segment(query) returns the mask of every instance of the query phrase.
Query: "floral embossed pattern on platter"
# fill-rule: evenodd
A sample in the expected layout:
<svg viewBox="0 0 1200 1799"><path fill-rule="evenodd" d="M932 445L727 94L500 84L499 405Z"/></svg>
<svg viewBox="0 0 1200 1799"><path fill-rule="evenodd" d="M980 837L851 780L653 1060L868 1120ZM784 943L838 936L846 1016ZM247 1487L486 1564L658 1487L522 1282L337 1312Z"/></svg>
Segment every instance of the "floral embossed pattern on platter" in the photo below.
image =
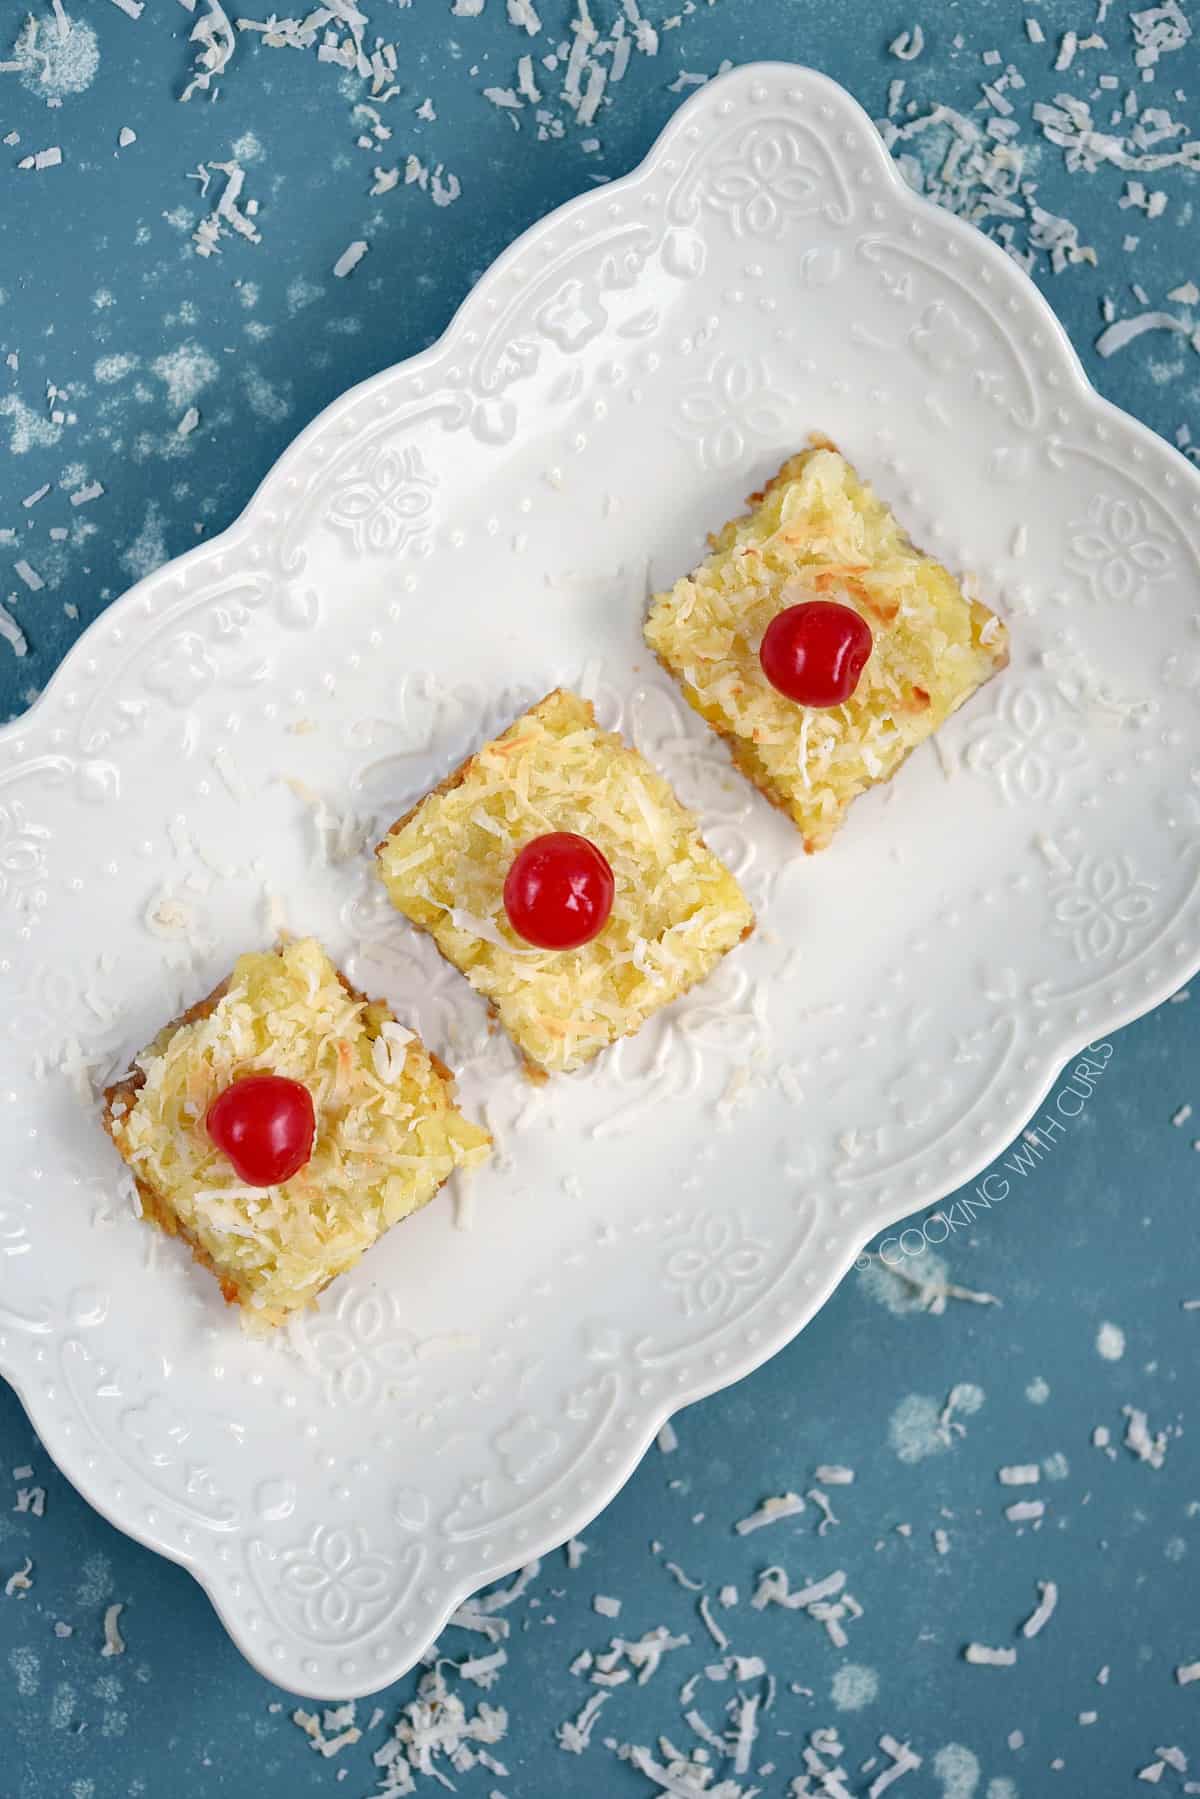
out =
<svg viewBox="0 0 1200 1799"><path fill-rule="evenodd" d="M642 168L543 221L481 281L442 341L345 396L296 440L231 531L153 574L102 616L32 712L0 733L0 1364L19 1387L45 1447L108 1517L197 1574L239 1646L271 1680L322 1699L375 1692L412 1665L471 1591L586 1528L672 1411L746 1372L806 1324L874 1231L956 1189L1006 1146L1075 1051L1165 997L1200 965L1200 761L1195 753L1200 474L1089 390L1041 297L996 247L907 192L855 102L813 72L769 65L730 72L683 105ZM125 1171L97 1126L91 1092L280 923L321 936L357 986L382 996L456 1072L462 1106L493 1132L492 1162L386 1237L302 1319L267 1343L245 1339L206 1272L135 1218ZM759 926L709 980L575 1077L533 1088L475 992L385 902L369 865L374 836L540 694L561 682L585 694L672 781L753 901ZM919 543L966 577L1009 625L1013 662L856 812L834 849L811 859L643 654L640 611L812 430L840 441Z"/></svg>
<svg viewBox="0 0 1200 1799"><path fill-rule="evenodd" d="M1170 541L1156 524L1151 508L1140 498L1102 493L1092 499L1085 518L1070 524L1070 560L1075 569L1084 577L1094 599L1137 604L1146 598L1148 588L1169 578L1173 553Z"/></svg>
<svg viewBox="0 0 1200 1799"><path fill-rule="evenodd" d="M356 550L380 554L401 552L409 542L423 533L433 502L434 482L418 453L409 446L385 444L375 446L362 462L343 476L329 501L327 518L338 528L346 533Z"/></svg>

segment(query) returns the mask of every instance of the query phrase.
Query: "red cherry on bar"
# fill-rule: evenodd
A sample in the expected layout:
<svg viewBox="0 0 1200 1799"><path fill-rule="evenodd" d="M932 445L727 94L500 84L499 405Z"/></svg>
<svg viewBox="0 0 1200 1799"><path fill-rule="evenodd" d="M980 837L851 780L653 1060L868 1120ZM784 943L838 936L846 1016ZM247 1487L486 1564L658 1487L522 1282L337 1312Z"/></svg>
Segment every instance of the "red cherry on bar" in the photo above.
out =
<svg viewBox="0 0 1200 1799"><path fill-rule="evenodd" d="M547 950L576 950L596 937L610 918L616 886L611 868L603 853L587 838L571 832L554 832L534 838L521 849L510 866L503 888L504 907L512 928L524 941Z"/></svg>
<svg viewBox="0 0 1200 1799"><path fill-rule="evenodd" d="M248 1185L266 1187L287 1181L310 1160L315 1133L315 1113L308 1087L290 1078L267 1074L236 1079L211 1105L206 1117L206 1129L211 1140L229 1159L240 1178Z"/></svg>
<svg viewBox="0 0 1200 1799"><path fill-rule="evenodd" d="M872 630L854 609L829 600L813 600L788 607L773 618L764 635L758 654L766 679L781 693L804 706L829 709L845 702L853 695L873 646Z"/></svg>

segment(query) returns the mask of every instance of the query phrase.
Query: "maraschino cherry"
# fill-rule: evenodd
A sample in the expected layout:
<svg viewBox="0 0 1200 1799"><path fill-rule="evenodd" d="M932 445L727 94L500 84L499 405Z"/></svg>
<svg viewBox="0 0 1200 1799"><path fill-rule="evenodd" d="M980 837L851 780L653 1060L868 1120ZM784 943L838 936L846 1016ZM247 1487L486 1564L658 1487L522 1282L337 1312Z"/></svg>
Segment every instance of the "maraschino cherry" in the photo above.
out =
<svg viewBox="0 0 1200 1799"><path fill-rule="evenodd" d="M784 696L812 708L830 708L845 703L854 693L873 646L872 630L858 612L837 602L819 599L790 606L773 617L760 645L759 658L766 678Z"/></svg>
<svg viewBox="0 0 1200 1799"><path fill-rule="evenodd" d="M569 832L553 832L538 837L525 844L511 863L503 888L504 907L513 930L527 943L546 950L578 949L598 936L610 916L615 892L614 876L606 857L588 838Z"/></svg>
<svg viewBox="0 0 1200 1799"><path fill-rule="evenodd" d="M250 1186L265 1187L288 1181L311 1157L315 1132L315 1113L310 1091L302 1083L270 1073L237 1079L211 1104L206 1117L206 1129L211 1140L229 1159L240 1178Z"/></svg>

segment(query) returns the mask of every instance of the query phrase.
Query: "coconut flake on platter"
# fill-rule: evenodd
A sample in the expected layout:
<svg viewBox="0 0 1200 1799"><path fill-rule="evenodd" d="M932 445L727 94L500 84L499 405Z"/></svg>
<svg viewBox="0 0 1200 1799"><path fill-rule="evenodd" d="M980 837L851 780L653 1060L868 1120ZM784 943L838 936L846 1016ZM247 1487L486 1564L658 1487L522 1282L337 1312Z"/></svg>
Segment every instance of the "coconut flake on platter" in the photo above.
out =
<svg viewBox="0 0 1200 1799"><path fill-rule="evenodd" d="M185 943L194 948L200 947L197 917L193 907L163 887L152 895L142 915L143 924L150 934L164 941Z"/></svg>
<svg viewBox="0 0 1200 1799"><path fill-rule="evenodd" d="M337 867L359 858L368 847L376 834L372 821L349 810L341 811L298 778L284 777L285 783L296 797L311 811L321 860L326 866Z"/></svg>

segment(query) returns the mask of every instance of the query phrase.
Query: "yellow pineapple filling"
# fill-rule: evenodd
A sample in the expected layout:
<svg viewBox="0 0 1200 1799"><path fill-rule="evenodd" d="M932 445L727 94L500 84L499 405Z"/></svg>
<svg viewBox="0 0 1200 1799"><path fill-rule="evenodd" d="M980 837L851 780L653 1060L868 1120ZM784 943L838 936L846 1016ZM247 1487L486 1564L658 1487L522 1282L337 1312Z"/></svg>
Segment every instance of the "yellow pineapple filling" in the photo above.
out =
<svg viewBox="0 0 1200 1799"><path fill-rule="evenodd" d="M536 1071L568 1071L576 1068L709 974L723 955L753 929L753 912L733 877L702 841L695 818L639 753L597 726L590 703L557 689L471 758L396 825L377 851L382 877L398 910L433 936L441 952L491 1004L523 1056ZM521 941L508 922L501 890L516 854L533 838L559 830L586 836L604 854L614 874L615 894L611 915L597 937L575 951L541 951Z"/></svg>
<svg viewBox="0 0 1200 1799"><path fill-rule="evenodd" d="M944 566L915 549L890 511L836 450L822 445L790 458L756 501L754 510L727 523L713 538L711 552L695 571L652 599L645 638L699 715L729 740L734 760L748 777L795 821L810 852L827 846L854 797L892 775L900 763L1008 659L1007 632L1001 621L978 601L970 600ZM758 651L769 622L783 609L815 599L833 600L860 613L873 633L873 650L854 693L844 704L829 709L804 707L775 690L762 671Z"/></svg>
<svg viewBox="0 0 1200 1799"><path fill-rule="evenodd" d="M398 1221L427 1203L456 1168L474 1168L488 1156L490 1138L454 1108L452 1081L413 1033L397 1023L386 1006L351 993L320 944L310 939L240 956L224 989L177 1024L166 1028L137 1060L130 1077L109 1092L105 1124L136 1178L146 1214L171 1233L182 1233L217 1275L228 1298L242 1304L246 1323L273 1325L306 1304ZM255 1073L273 1073L305 1084L313 1100L317 1126L310 1158L293 1178L271 1187L246 1186L206 1132L205 1121L210 1104L237 1079Z"/></svg>

